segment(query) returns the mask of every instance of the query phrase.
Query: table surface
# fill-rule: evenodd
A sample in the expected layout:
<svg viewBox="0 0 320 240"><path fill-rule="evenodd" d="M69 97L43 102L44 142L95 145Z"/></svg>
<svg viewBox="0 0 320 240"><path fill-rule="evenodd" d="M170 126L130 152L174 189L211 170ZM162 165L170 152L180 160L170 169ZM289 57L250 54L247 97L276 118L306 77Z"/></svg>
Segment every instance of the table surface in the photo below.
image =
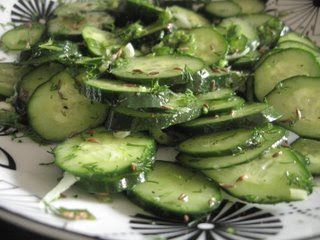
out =
<svg viewBox="0 0 320 240"><path fill-rule="evenodd" d="M0 220L0 231L1 233L5 233L5 239L8 240L54 240L56 239L48 238L46 237L29 231L16 226L1 219Z"/></svg>

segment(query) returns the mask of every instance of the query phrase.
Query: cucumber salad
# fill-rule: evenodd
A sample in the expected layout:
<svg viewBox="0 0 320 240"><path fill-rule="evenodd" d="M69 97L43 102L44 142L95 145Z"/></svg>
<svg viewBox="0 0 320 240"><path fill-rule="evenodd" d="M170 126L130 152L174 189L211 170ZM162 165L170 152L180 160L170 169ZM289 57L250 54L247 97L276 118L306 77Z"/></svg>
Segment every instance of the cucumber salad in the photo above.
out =
<svg viewBox="0 0 320 240"><path fill-rule="evenodd" d="M280 19L265 12L264 2L260 0L89 0L74 2L59 1L53 15L46 21L35 18L33 22L17 26L1 35L1 48L5 51L18 51L19 55L17 62L0 63L0 125L13 128L42 144L55 144L53 151L55 166L64 171L64 176L58 185L44 197L43 202L52 209L51 202L59 197L61 193L74 184L93 194L102 195L122 192L132 201L144 209L158 215L188 222L203 217L217 208L224 198L232 196L246 202L269 204L302 200L313 192L313 175L320 174L320 49L312 40L288 28ZM176 161L156 160L157 150L163 146L172 147L177 151ZM288 133L300 136L294 143L288 142Z"/></svg>

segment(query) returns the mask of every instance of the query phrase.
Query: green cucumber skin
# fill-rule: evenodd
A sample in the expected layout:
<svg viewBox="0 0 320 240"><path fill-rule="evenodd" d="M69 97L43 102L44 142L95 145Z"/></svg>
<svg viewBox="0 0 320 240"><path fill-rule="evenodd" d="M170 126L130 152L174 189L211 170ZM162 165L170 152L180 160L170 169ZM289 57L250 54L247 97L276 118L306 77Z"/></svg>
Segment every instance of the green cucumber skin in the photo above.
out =
<svg viewBox="0 0 320 240"><path fill-rule="evenodd" d="M230 155L226 156L205 158L203 157L195 157L181 153L180 152L176 158L182 165L195 169L202 170L214 170L226 168L234 166L248 162L254 159L259 157L263 152L271 150L281 144L285 140L287 139L288 132L284 128L276 126L272 126L271 128L267 127L267 128L263 134L263 138L266 141L263 141L256 147L244 150L237 154Z"/></svg>
<svg viewBox="0 0 320 240"><path fill-rule="evenodd" d="M137 174L125 175L114 178L106 177L98 180L89 178L80 178L79 182L77 182L77 185L81 188L90 193L117 193L132 189L136 184L142 183L146 181L148 171L144 171L146 172L135 173Z"/></svg>
<svg viewBox="0 0 320 240"><path fill-rule="evenodd" d="M135 194L135 190L134 186L131 191L127 191L127 195L130 199L132 201L139 206L153 213L159 214L160 216L167 217L171 217L178 220L186 221L186 216L188 216L190 220L199 218L205 216L205 214L214 210L219 206L222 200L222 195L218 186L216 183L207 179L208 180L207 184L212 186L211 187L216 190L215 191L215 204L210 207L209 206L209 198L208 201L208 209L204 210L200 212L183 212L176 210L172 210L166 209L166 208L155 204L147 200L142 200L140 196L136 193ZM156 165L157 163L164 164L162 163L171 164L175 164L171 162L160 161L156 161ZM201 176L201 173L186 169L187 170L192 172L195 174L200 174ZM148 181L147 179L146 184Z"/></svg>
<svg viewBox="0 0 320 240"><path fill-rule="evenodd" d="M170 76L161 76L162 72L157 71L158 68L153 69L156 75L149 75L154 72L149 73L141 71L145 69L137 69L133 68L129 73L126 65L130 65L132 66L134 61L145 61L149 64L157 60L158 65L160 60L167 62L170 60L166 59L169 56L157 56L155 57L151 56L132 58L128 64L125 63L118 68L114 68L111 72L116 78L129 82L138 83L145 85L151 85L158 81L162 85L169 85L169 86L182 84L186 84L190 81L189 77L185 77L186 74L184 74L185 68L187 65L188 75L190 72L191 78L196 78L203 75L202 71L206 70L206 65L202 60L192 57L184 55L178 55L174 56L170 56L176 60L187 61L193 61L194 64L197 64L197 68L192 69L187 63L183 64L179 67L172 66L172 69L169 70L176 72Z"/></svg>
<svg viewBox="0 0 320 240"><path fill-rule="evenodd" d="M158 128L162 129L166 128L170 126L189 121L196 118L200 116L202 111L200 107L188 108L190 107L184 107L183 110L179 110L175 112L169 113L158 113L150 114L150 116L145 118L136 117L127 115L118 111L120 109L125 109L123 108L115 108L111 113L106 123L107 129L118 131L116 130L126 130L135 132L148 130L154 128Z"/></svg>
<svg viewBox="0 0 320 240"><path fill-rule="evenodd" d="M230 119L227 121L220 122L211 124L210 123L201 125L202 126L195 126L189 125L193 122L191 121L188 123L178 125L183 129L189 131L196 134L207 133L217 132L218 131L244 127L245 128L261 125L267 123L272 122L280 118L281 115L277 112L271 107L265 109L265 111L264 111L250 115L244 116L240 118ZM215 116L213 116L209 118L215 118Z"/></svg>
<svg viewBox="0 0 320 240"><path fill-rule="evenodd" d="M106 103L113 106L127 107L136 109L141 108L162 108L169 100L170 94L171 96L171 91L165 91L157 93L147 92L118 92L110 90L101 89L97 87L89 85L85 81L84 95L90 99L96 102ZM132 83L127 83L128 85L132 85Z"/></svg>
<svg viewBox="0 0 320 240"><path fill-rule="evenodd" d="M256 131L253 129L244 130L242 129L235 129L221 132L195 136L188 139L179 144L177 148L178 151L191 156L200 157L209 157L230 155L235 154L244 150L257 146L262 140L260 134L256 135ZM239 139L237 144L230 142L237 138L237 134L240 137L244 135L246 139L243 143L243 138L241 138L241 143ZM219 142L224 142L224 146L219 146ZM192 146L198 146L195 148Z"/></svg>

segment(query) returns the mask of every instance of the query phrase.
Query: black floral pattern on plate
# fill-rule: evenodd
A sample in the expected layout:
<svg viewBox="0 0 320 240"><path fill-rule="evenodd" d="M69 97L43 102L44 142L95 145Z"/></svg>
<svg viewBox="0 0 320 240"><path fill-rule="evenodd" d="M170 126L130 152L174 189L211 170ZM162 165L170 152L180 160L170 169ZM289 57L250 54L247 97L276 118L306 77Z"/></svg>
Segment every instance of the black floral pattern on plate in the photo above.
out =
<svg viewBox="0 0 320 240"><path fill-rule="evenodd" d="M13 158L7 151L0 147L0 160L0 167L6 168L12 170L16 170L16 164ZM3 159L1 159L1 158L5 158Z"/></svg>
<svg viewBox="0 0 320 240"><path fill-rule="evenodd" d="M17 3L13 5L13 8L11 12L11 19L13 23L25 23L34 21L38 21L42 23L45 23L51 17L52 17L56 2L57 1L47 0L18 0L18 2Z"/></svg>
<svg viewBox="0 0 320 240"><path fill-rule="evenodd" d="M144 235L159 235L167 239L192 240L204 239L207 240L236 240L240 239L244 240L263 239L277 235L282 230L283 226L279 218L275 217L274 215L256 207L239 202L223 201L219 208L202 220L197 222L185 223L179 222L169 219L140 214L135 215L130 221L130 227Z"/></svg>

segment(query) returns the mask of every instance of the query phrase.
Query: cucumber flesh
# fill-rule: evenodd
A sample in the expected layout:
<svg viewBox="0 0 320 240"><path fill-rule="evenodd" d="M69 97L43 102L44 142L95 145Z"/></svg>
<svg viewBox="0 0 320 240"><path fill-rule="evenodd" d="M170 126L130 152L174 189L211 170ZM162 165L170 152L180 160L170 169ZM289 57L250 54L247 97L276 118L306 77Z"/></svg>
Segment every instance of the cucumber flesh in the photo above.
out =
<svg viewBox="0 0 320 240"><path fill-rule="evenodd" d="M45 31L45 26L42 24L37 23L33 23L31 24L27 24L19 26L13 29L6 32L1 38L1 42L3 46L9 50L25 50L29 49L40 40Z"/></svg>
<svg viewBox="0 0 320 240"><path fill-rule="evenodd" d="M207 133L219 131L237 127L250 127L270 122L272 122L281 117L281 115L270 106L266 104L258 103L254 103L252 104L248 104L238 110L234 110L227 114L226 113L219 115L199 118L179 125L181 127L185 129L199 133Z"/></svg>
<svg viewBox="0 0 320 240"><path fill-rule="evenodd" d="M145 209L163 216L168 216L183 220L199 217L207 213L212 211L218 207L222 199L221 193L218 187L212 182L206 179L201 173L192 171L186 168L180 166L174 163L161 161L156 161L153 171L149 173L147 181L141 184L137 184L129 193L130 199Z"/></svg>
<svg viewBox="0 0 320 240"><path fill-rule="evenodd" d="M64 69L64 66L60 64L56 63L50 63L41 66L33 70L24 76L19 85L18 92L19 96L19 99L26 103L30 98L36 89L38 87L44 83L48 81L56 74Z"/></svg>
<svg viewBox="0 0 320 240"><path fill-rule="evenodd" d="M120 66L116 68L112 69L111 73L118 78L129 81L134 82L149 84L157 80L161 83L172 85L177 84L181 84L186 83L186 79L183 78L183 73L186 65L191 74L194 74L201 70L205 68L205 64L200 60L196 58L185 56L177 56L155 56L139 57L127 59L127 62Z"/></svg>
<svg viewBox="0 0 320 240"><path fill-rule="evenodd" d="M200 94L197 96L200 101L216 100L225 99L229 98L235 95L234 91L232 89L228 88L222 88L204 94Z"/></svg>
<svg viewBox="0 0 320 240"><path fill-rule="evenodd" d="M50 20L48 23L48 32L53 35L76 36L81 35L84 28L88 26L99 28L103 28L103 27L114 23L114 18L110 15L106 13L102 12L86 12L79 15L79 13L75 14L59 16Z"/></svg>
<svg viewBox="0 0 320 240"><path fill-rule="evenodd" d="M253 14L248 14L240 16L240 18L248 22L255 27L258 27L266 23L270 20L272 19L276 19L277 18L273 16L266 13L257 13Z"/></svg>
<svg viewBox="0 0 320 240"><path fill-rule="evenodd" d="M200 28L196 28L189 31L192 36L192 41L187 42L189 43L181 44L178 49L178 50L183 53L183 49L187 49L187 53L195 57L202 59L205 63L210 64L208 65L217 63L220 59L224 57L226 53L228 48L228 44L224 37L220 33L216 31L211 27L202 27Z"/></svg>
<svg viewBox="0 0 320 240"><path fill-rule="evenodd" d="M281 43L287 41L294 41L302 43L308 45L308 46L317 50L319 50L319 48L313 41L306 37L298 33L294 32L289 32L280 38L278 43Z"/></svg>
<svg viewBox="0 0 320 240"><path fill-rule="evenodd" d="M298 76L282 81L266 98L267 102L276 108L275 109L281 113L282 117L278 121L279 124L300 135L306 137L320 139L319 119L320 113L320 101L318 97L320 89L320 77L310 77Z"/></svg>
<svg viewBox="0 0 320 240"><path fill-rule="evenodd" d="M318 62L314 56L310 53L304 50L300 49L293 48L289 48L272 53L266 57L263 61L257 68L254 73L255 79L254 83L256 96L259 101L263 101L265 96L280 82L285 79L295 76L299 75L314 76L320 76L320 66Z"/></svg>
<svg viewBox="0 0 320 240"><path fill-rule="evenodd" d="M312 54L313 56L317 58L318 62L320 62L320 50L318 50L307 45L303 43L295 41L286 41L279 43L277 46L277 48L281 49L296 48L305 50Z"/></svg>
<svg viewBox="0 0 320 240"><path fill-rule="evenodd" d="M121 46L122 42L121 40L116 37L113 33L105 31L103 31L95 27L87 26L82 31L82 35L91 53L98 56L102 56L107 54L106 50L111 47L116 48Z"/></svg>
<svg viewBox="0 0 320 240"><path fill-rule="evenodd" d="M44 140L57 142L65 139L75 134L83 131L89 128L95 127L101 124L105 121L107 108L106 105L92 102L80 93L76 87L76 82L66 70L56 75L49 81L38 87L30 99L28 103L27 109L29 121L31 126L36 133L41 136Z"/></svg>
<svg viewBox="0 0 320 240"><path fill-rule="evenodd" d="M320 141L309 139L308 139L301 138L297 140L292 144L292 148L300 153L307 158L310 163L308 166L307 164L307 166L311 173L316 175L320 175Z"/></svg>
<svg viewBox="0 0 320 240"><path fill-rule="evenodd" d="M140 172L144 172L150 170L155 157L156 149L155 141L151 138L143 134L138 133L129 135L125 138L117 138L110 132L103 128L98 128L86 132L71 138L60 144L54 149L55 160L55 164L65 171L84 179L96 181L105 180L116 178L118 177L122 178L129 174L139 175Z"/></svg>
<svg viewBox="0 0 320 240"><path fill-rule="evenodd" d="M91 0L87 0L85 1L78 1L66 3L65 2L59 3L58 7L54 10L55 15L62 16L66 16L74 14L78 14L79 12L83 13L84 12L98 12L102 11L115 10L119 7L121 1L117 0L109 1Z"/></svg>
<svg viewBox="0 0 320 240"><path fill-rule="evenodd" d="M282 142L286 139L287 131L283 128L275 126L271 127L269 126L263 129L259 129L263 139L260 144L252 148L246 149L234 154L224 156L214 157L196 157L180 153L177 157L177 160L184 165L195 169L204 170L209 170L225 168L233 166L247 162L252 160L256 158L260 155L265 151L272 148L276 147Z"/></svg>
<svg viewBox="0 0 320 240"><path fill-rule="evenodd" d="M207 19L193 11L190 10L179 6L172 6L168 8L171 12L173 16L174 20L173 22L177 28L182 28L187 29L197 27L207 26L211 24L210 23Z"/></svg>
<svg viewBox="0 0 320 240"><path fill-rule="evenodd" d="M240 6L243 14L247 14L258 13L262 12L264 10L265 6L263 2L264 1L258 0L231 0Z"/></svg>
<svg viewBox="0 0 320 240"><path fill-rule="evenodd" d="M240 97L235 96L233 97L232 97L220 100L213 100L205 102L203 106L206 107L207 105L208 109L208 114L217 114L217 113L229 111L233 109L238 109L242 107L244 105L245 101L244 99Z"/></svg>
<svg viewBox="0 0 320 240"><path fill-rule="evenodd" d="M219 156L230 155L238 153L246 149L256 147L261 141L261 134L254 129L237 129L233 130L225 131L204 135L196 136L188 139L184 141L178 145L178 150L183 153L189 155L199 157L204 157Z"/></svg>
<svg viewBox="0 0 320 240"><path fill-rule="evenodd" d="M312 193L312 177L303 162L301 162L291 150L286 148L276 148L265 154L261 157L244 164L239 165L217 170L209 170L203 171L206 175L217 182L229 193L241 199L249 202L271 204L281 202L300 200L304 200L307 194ZM303 193L304 194L295 194L298 192Z"/></svg>
<svg viewBox="0 0 320 240"><path fill-rule="evenodd" d="M235 2L231 1L214 1L206 5L205 9L206 11L214 16L224 18L237 16L237 15L241 14L242 10L240 6Z"/></svg>

